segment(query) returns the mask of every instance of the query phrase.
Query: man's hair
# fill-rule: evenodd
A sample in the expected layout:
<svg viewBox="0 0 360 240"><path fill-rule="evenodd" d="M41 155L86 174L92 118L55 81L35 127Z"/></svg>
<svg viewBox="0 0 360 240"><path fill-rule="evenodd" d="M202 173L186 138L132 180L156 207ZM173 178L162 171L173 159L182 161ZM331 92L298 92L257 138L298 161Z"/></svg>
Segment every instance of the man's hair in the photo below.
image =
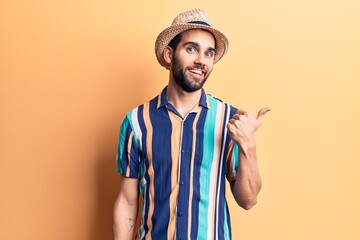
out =
<svg viewBox="0 0 360 240"><path fill-rule="evenodd" d="M172 48L173 50L173 52L175 52L177 47L179 43L182 39L182 33L177 34L169 43L168 46Z"/></svg>
<svg viewBox="0 0 360 240"><path fill-rule="evenodd" d="M177 34L169 43L168 46L172 48L173 50L173 52L175 52L179 43L182 39L182 33ZM213 35L215 42L215 46L216 44L216 39L214 35L210 31L206 30L203 31L206 31Z"/></svg>

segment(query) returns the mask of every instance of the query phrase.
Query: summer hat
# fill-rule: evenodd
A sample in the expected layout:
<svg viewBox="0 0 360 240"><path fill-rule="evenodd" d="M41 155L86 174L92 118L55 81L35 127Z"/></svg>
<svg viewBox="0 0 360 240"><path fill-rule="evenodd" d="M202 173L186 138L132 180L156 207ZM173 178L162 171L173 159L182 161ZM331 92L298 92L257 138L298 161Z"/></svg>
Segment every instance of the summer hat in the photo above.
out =
<svg viewBox="0 0 360 240"><path fill-rule="evenodd" d="M212 27L206 11L199 9L194 9L179 14L173 21L171 26L162 31L158 36L155 43L155 51L157 59L161 65L168 69L169 69L169 65L163 57L163 52L166 47L175 36L187 30L194 29L203 29L208 31L212 33L215 38L216 46L215 44L216 52L214 59L214 63L218 62L223 56L227 52L229 43L225 35L218 30Z"/></svg>

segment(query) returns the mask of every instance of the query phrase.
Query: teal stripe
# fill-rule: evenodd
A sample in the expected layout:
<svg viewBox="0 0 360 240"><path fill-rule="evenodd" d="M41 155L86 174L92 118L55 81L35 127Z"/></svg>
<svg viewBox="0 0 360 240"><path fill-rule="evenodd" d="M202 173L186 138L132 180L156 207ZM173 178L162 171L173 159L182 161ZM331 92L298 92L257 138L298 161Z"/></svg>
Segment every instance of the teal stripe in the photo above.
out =
<svg viewBox="0 0 360 240"><path fill-rule="evenodd" d="M197 239L202 239L207 240L208 224L209 191L210 187L210 177L212 162L214 155L214 151L203 151L203 158L200 171L200 201L199 206L198 225L198 235ZM206 119L204 125L204 136L203 143L204 145L203 150L210 149L210 150L214 149L215 127L216 118L217 112L217 106L218 102L212 97L208 95L208 99L210 104L210 108L207 114Z"/></svg>
<svg viewBox="0 0 360 240"><path fill-rule="evenodd" d="M134 148L139 149L139 140L137 135L135 131L133 130L135 129L133 125L132 118L132 114L133 116L134 112L138 110L137 107L136 109L129 112L128 112L126 116L128 120L130 125L131 125L131 128L133 132L135 141L134 140L135 146L136 147Z"/></svg>
<svg viewBox="0 0 360 240"><path fill-rule="evenodd" d="M127 117L126 116L122 123L120 129L120 133L119 138L120 136L119 143L117 157L117 171L122 174L124 174L124 169L122 169L120 162L122 161L121 157L122 157L124 150L126 150L127 146L123 146L125 145L125 138L127 137L126 133L127 127L128 129L129 122Z"/></svg>
<svg viewBox="0 0 360 240"><path fill-rule="evenodd" d="M239 149L237 144L235 143L234 142L233 158L233 169L235 169L235 177L237 174L238 167L239 161Z"/></svg>
<svg viewBox="0 0 360 240"><path fill-rule="evenodd" d="M138 141L139 141L134 130L134 128L132 122L131 123L132 117L133 111L129 111L123 121L120 128L120 136L118 136L123 138L121 139L120 137L119 142L117 160L117 171L122 174L125 174L126 170L121 168L121 165L119 164L121 160L121 157L124 151L126 151L128 146L125 146L125 142L127 137L128 137L126 133L127 131L128 126L130 125L131 128L134 135L134 144L136 149L138 149L139 145Z"/></svg>
<svg viewBox="0 0 360 240"><path fill-rule="evenodd" d="M226 201L224 201L224 217L223 215L224 219L224 230L225 240L230 240L229 224L228 222L227 215L227 210Z"/></svg>
<svg viewBox="0 0 360 240"><path fill-rule="evenodd" d="M144 185L142 181L142 179L140 179L139 185L140 191L142 198L143 203L140 209L141 219L140 225L138 231L139 237L141 238L145 235L144 224L144 220L145 206L144 195L146 190Z"/></svg>

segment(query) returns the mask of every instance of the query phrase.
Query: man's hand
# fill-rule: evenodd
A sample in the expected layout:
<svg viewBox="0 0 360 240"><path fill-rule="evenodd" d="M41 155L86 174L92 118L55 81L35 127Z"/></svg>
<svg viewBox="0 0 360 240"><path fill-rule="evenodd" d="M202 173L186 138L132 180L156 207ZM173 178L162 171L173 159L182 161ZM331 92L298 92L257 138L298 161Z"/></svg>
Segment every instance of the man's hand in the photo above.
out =
<svg viewBox="0 0 360 240"><path fill-rule="evenodd" d="M238 110L237 112L229 122L227 125L228 131L232 140L238 144L242 148L247 148L255 146L255 134L256 130L260 127L263 121L264 115L272 109L266 107L261 109L258 113L256 117L247 112L242 110Z"/></svg>
<svg viewBox="0 0 360 240"><path fill-rule="evenodd" d="M247 210L253 207L257 201L257 196L262 186L261 177L258 169L256 156L256 152L255 131L261 126L264 116L271 108L262 108L258 113L256 117L253 116L249 113L239 109L227 125L228 131L231 138L240 148L239 155L239 162L236 180L231 183L231 189L237 203L242 207Z"/></svg>

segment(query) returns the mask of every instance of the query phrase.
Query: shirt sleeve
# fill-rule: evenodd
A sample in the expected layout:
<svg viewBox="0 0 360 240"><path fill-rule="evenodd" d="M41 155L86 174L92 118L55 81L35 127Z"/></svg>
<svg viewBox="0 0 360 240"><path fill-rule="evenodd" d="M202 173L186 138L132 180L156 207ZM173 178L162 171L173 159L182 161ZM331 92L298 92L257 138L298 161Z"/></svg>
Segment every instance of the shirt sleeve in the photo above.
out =
<svg viewBox="0 0 360 240"><path fill-rule="evenodd" d="M238 167L239 159L239 148L237 144L233 141L231 139L229 135L230 134L227 134L228 142L227 140L226 157L226 177L229 182L235 181L236 179ZM231 106L230 107L230 116L228 120L227 118L227 122L232 118L237 111L237 109Z"/></svg>
<svg viewBox="0 0 360 240"><path fill-rule="evenodd" d="M238 145L231 140L230 141L229 146L227 154L226 164L227 166L226 173L226 177L229 182L235 181L237 174L239 159L239 152Z"/></svg>
<svg viewBox="0 0 360 240"><path fill-rule="evenodd" d="M119 141L117 153L116 157L117 165L117 171L127 177L132 178L140 178L140 156L139 152L138 141L135 134L128 116L126 116L122 122L120 128Z"/></svg>

